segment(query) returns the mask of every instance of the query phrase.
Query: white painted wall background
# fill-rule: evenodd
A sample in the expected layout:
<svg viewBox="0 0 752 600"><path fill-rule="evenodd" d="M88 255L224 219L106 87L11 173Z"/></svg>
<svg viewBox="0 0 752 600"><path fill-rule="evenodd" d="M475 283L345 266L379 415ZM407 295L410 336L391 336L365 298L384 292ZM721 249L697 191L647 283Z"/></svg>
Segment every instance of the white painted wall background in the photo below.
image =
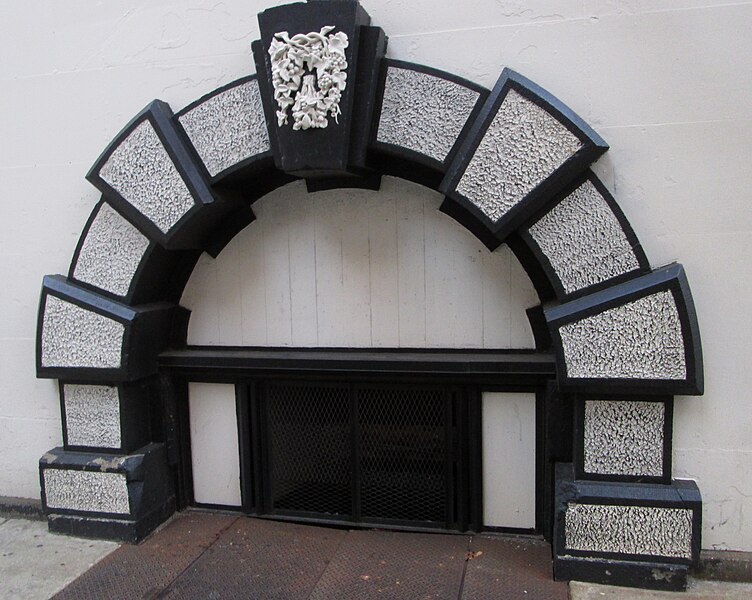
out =
<svg viewBox="0 0 752 600"><path fill-rule="evenodd" d="M752 550L752 413L747 404L752 375L749 363L752 323L746 309L751 291L752 219L748 170L752 160L752 39L752 2L721 0L479 0L467 3L426 0L362 0L374 21L390 34L390 56L436 66L490 87L505 64L519 71L570 105L612 145L596 168L629 217L654 266L678 259L686 266L700 319L706 366L706 396L677 399L675 419L675 476L696 478L705 499L703 547ZM61 441L56 383L34 378L35 313L43 274L66 272L78 237L98 195L82 178L100 152L129 119L156 96L168 102L176 110L205 93L253 70L248 47L258 36L256 13L274 3L255 0L123 0L119 2L40 0L34 3L5 2L0 5L0 109L0 278L0 495L39 497L37 457Z"/></svg>

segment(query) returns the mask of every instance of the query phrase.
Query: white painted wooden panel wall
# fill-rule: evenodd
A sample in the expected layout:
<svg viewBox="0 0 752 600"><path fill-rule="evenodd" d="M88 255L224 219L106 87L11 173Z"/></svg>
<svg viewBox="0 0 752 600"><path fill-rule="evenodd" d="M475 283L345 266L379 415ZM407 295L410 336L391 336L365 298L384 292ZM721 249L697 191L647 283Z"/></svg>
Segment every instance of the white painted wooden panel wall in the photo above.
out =
<svg viewBox="0 0 752 600"><path fill-rule="evenodd" d="M235 386L226 384L189 383L189 403L191 450L194 494L195 502L228 506L241 506L239 450L235 395Z"/></svg>
<svg viewBox="0 0 752 600"><path fill-rule="evenodd" d="M533 393L496 393L484 392L482 396L483 484L483 501L484 523L489 526L508 527L531 529L535 527L536 461L536 399Z"/></svg>
<svg viewBox="0 0 752 600"><path fill-rule="evenodd" d="M180 303L192 310L188 338L190 344L217 345L324 347L532 348L534 344L524 309L538 304L537 294L516 259L505 245L492 253L462 226L438 210L443 196L420 186L393 178L384 178L381 191L339 190L308 194L302 182L292 183L253 204L257 219L235 238L215 260L204 254L193 274Z"/></svg>

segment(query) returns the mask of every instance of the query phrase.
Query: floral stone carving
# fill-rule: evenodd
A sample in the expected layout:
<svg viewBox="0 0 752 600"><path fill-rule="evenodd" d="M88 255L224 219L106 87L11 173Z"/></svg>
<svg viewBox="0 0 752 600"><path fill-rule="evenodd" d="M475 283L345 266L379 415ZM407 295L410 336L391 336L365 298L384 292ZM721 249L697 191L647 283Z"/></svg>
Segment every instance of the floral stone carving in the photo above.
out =
<svg viewBox="0 0 752 600"><path fill-rule="evenodd" d="M336 123L341 112L339 105L342 93L346 89L347 63L345 51L349 44L348 36L344 32L332 33L334 26L323 26L319 32L289 36L287 31L274 34L268 52L271 58L271 63L274 97L279 109L276 113L279 128L288 123L288 110L292 112L294 130L328 127L328 116L334 117Z"/></svg>

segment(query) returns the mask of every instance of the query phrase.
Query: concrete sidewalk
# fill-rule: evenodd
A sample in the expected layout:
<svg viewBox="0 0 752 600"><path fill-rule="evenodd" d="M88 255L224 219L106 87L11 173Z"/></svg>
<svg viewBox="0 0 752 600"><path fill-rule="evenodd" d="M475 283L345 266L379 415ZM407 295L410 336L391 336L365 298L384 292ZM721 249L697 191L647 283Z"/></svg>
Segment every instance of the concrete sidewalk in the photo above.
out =
<svg viewBox="0 0 752 600"><path fill-rule="evenodd" d="M61 598L95 598L155 597L152 592L171 597L211 597L222 588L221 598L253 597L252 589L273 589L282 597L308 597L300 586L312 564L320 563L321 573L312 573L314 596L323 598L342 597L365 597L378 583L378 598L458 598L505 597L550 598L550 591L544 591L548 574L528 570L531 550L538 554L540 549L531 547L521 562L518 551L509 552L510 545L523 549L526 542L513 539L476 537L469 543L470 555L455 548L463 536L456 536L332 530L230 516L189 511L178 516L140 546L120 546L116 543L81 539L50 534L44 521L0 518L0 600L46 600L62 591ZM752 599L752 584L692 580L687 593L658 592L572 582L569 587L570 600L669 600ZM295 570L294 596L286 595L284 579ZM300 562L301 544L312 544L308 559ZM465 565L459 589L454 581L461 568L455 562ZM392 585L397 575L410 591ZM408 576L398 575L404 563ZM440 586L442 578L453 584ZM106 557L96 568L90 568Z"/></svg>
<svg viewBox="0 0 752 600"><path fill-rule="evenodd" d="M46 600L61 590L104 557L119 547L117 543L60 536L48 533L46 521L19 519L5 519L0 517L0 600Z"/></svg>
<svg viewBox="0 0 752 600"><path fill-rule="evenodd" d="M569 591L571 600L748 600L752 599L752 584L709 581L690 578L687 592L663 592L647 590L638 590L626 588L573 582L570 583Z"/></svg>

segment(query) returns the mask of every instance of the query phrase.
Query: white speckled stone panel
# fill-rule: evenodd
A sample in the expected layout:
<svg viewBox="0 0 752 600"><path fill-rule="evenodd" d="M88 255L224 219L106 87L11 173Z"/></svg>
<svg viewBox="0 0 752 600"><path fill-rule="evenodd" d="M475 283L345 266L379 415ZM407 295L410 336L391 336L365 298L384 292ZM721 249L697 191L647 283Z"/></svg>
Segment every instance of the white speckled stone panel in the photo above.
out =
<svg viewBox="0 0 752 600"><path fill-rule="evenodd" d="M457 186L457 191L474 204L493 222L497 222L532 190L549 176L582 147L582 142L560 122L539 106L511 88L503 101L468 165Z"/></svg>
<svg viewBox="0 0 752 600"><path fill-rule="evenodd" d="M189 190L163 145L150 121L146 119L135 128L119 145L104 164L99 173L100 177L166 234L194 205L194 201Z"/></svg>
<svg viewBox="0 0 752 600"><path fill-rule="evenodd" d="M117 368L121 367L121 357L125 328L123 324L48 294L45 304L41 338L41 363L43 367L58 367Z"/></svg>
<svg viewBox="0 0 752 600"><path fill-rule="evenodd" d="M111 448L119 448L121 444L120 409L118 388L109 386L97 385L84 385L64 384L64 402L66 421L67 441L69 445Z"/></svg>
<svg viewBox="0 0 752 600"><path fill-rule="evenodd" d="M585 402L584 427L584 471L591 474L608 475L651 476L659 477L663 475L663 466L665 407L664 402L622 401L609 401L595 400Z"/></svg>
<svg viewBox="0 0 752 600"><path fill-rule="evenodd" d="M565 517L565 545L567 549L580 551L658 556L691 559L692 555L692 509L653 507L601 505L572 503L567 506Z"/></svg>
<svg viewBox="0 0 752 600"><path fill-rule="evenodd" d="M590 179L585 182L560 202L529 229L530 235L550 262L565 291L571 293L638 269L640 265L631 245L614 213Z"/></svg>
<svg viewBox="0 0 752 600"><path fill-rule="evenodd" d="M479 97L479 93L449 80L409 69L389 67L386 78L382 108L376 141L403 147L443 162L459 136Z"/></svg>
<svg viewBox="0 0 752 600"><path fill-rule="evenodd" d="M212 177L246 159L270 150L270 144L257 80L252 80L228 89L210 98L178 118L180 122Z"/></svg>
<svg viewBox="0 0 752 600"><path fill-rule="evenodd" d="M90 512L99 512L121 514L130 514L130 509L126 477L124 473L111 473L58 469L44 469L44 482L47 507L54 509L63 509Z"/></svg>
<svg viewBox="0 0 752 600"><path fill-rule="evenodd" d="M73 275L74 278L122 297L127 294L134 276L150 243L146 237L109 205L105 203L101 207L91 225L80 251Z"/></svg>
<svg viewBox="0 0 752 600"><path fill-rule="evenodd" d="M571 378L615 378L638 379L681 380L686 379L686 360L680 321L675 299L671 291L661 291L589 317L562 326L559 331L561 337L567 376Z"/></svg>

